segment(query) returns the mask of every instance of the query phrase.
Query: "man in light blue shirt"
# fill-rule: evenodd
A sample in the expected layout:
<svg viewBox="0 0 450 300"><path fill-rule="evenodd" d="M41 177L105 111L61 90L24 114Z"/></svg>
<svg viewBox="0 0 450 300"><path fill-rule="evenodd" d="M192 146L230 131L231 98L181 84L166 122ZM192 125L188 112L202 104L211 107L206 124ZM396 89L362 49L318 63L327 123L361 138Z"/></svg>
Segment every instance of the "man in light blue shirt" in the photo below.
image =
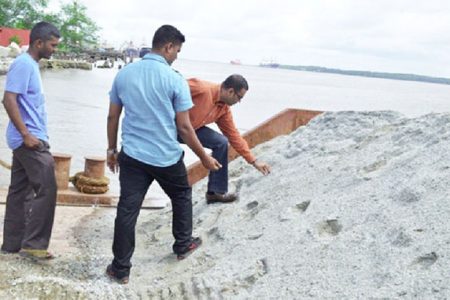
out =
<svg viewBox="0 0 450 300"><path fill-rule="evenodd" d="M50 58L59 43L60 34L57 28L48 22L39 22L31 29L29 50L17 57L10 67L7 76L3 103L10 119L6 134L7 143L13 152L13 159L11 173L11 182L8 193L5 214L2 251L9 253L20 252L21 255L35 258L48 259L54 257L47 251L52 230L56 201L56 183L54 171L54 161L49 149L47 130L47 117L38 62L41 58Z"/></svg>
<svg viewBox="0 0 450 300"><path fill-rule="evenodd" d="M188 86L186 81L182 76L171 69L163 56L153 53L149 53L144 56L141 62L127 65L116 77L110 93L110 102L126 108L122 126L122 146L125 153L143 163L160 167L165 167L175 164L181 157L182 149L177 141L177 130L175 121L176 112L189 110L193 105ZM135 78L142 78L140 81Z"/></svg>
<svg viewBox="0 0 450 300"><path fill-rule="evenodd" d="M110 103L107 126L108 141L107 160L108 167L114 172L120 167L120 195L115 222L113 248L114 259L105 272L112 279L123 284L128 283L131 266L131 259L135 244L135 226L141 205L152 182L156 180L171 200L173 215L172 231L175 239L173 250L178 259L182 259L201 245L201 239L192 237L192 191L189 185L185 166L183 162L183 152L176 135L181 136L186 144L192 149L207 169L216 170L222 166L204 151L190 123L188 111L193 105L188 86L184 78L170 67L185 40L184 35L171 25L163 25L155 33L152 44L152 52L144 56L142 60L128 65L117 74L110 92ZM120 117L123 107L125 111L122 126L122 150L117 155L117 135Z"/></svg>

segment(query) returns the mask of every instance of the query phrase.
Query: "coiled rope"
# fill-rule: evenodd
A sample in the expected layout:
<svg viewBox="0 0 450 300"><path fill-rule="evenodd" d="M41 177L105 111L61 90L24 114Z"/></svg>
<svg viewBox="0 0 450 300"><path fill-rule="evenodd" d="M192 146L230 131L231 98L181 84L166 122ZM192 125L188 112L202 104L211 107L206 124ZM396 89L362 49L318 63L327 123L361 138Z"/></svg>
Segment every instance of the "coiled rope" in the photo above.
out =
<svg viewBox="0 0 450 300"><path fill-rule="evenodd" d="M109 189L108 184L109 186L109 178L104 176L100 178L92 178L85 176L84 172L78 172L73 176L68 179L76 187L79 192L90 194L101 194L106 193Z"/></svg>

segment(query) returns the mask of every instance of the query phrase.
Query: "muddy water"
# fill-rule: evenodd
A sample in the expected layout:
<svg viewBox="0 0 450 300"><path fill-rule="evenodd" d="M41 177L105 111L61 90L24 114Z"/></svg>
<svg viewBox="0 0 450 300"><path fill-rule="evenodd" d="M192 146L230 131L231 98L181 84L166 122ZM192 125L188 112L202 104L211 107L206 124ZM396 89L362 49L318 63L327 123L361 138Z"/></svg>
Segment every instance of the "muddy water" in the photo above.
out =
<svg viewBox="0 0 450 300"><path fill-rule="evenodd" d="M450 86L433 84L379 79L295 71L218 63L179 60L174 63L174 68L178 70L186 77L196 77L220 83L228 74L241 73L248 79L250 88L244 100L233 108L234 117L239 129L245 131L254 127L276 113L288 107L318 110L395 110L411 116L432 112L448 112ZM108 105L108 92L117 69L94 69L93 71L73 70L43 71L42 75L49 117L49 134L53 151L71 154L73 156L71 174L84 169L84 155L104 155L106 144L106 117ZM8 120L4 109L0 109L0 159L10 162L10 152L4 139L5 128ZM9 172L0 165L0 188L6 188L9 183ZM148 196L160 199L166 198L155 184ZM113 193L118 194L118 181L115 175L108 173L112 180L111 189ZM195 161L195 156L187 149L186 164ZM0 94L3 94L5 76L0 76Z"/></svg>

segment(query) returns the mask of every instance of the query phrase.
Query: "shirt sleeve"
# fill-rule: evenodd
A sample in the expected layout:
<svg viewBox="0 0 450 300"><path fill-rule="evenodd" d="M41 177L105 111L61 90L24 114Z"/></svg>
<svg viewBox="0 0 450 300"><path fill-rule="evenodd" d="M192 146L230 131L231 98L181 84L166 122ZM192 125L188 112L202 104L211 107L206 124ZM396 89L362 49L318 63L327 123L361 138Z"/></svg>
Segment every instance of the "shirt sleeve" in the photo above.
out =
<svg viewBox="0 0 450 300"><path fill-rule="evenodd" d="M245 139L241 136L234 123L232 115L229 107L226 107L226 111L216 122L219 128L222 132L228 139L231 145L236 151L238 153L249 163L253 163L256 159L251 152L249 147Z"/></svg>
<svg viewBox="0 0 450 300"><path fill-rule="evenodd" d="M206 90L202 84L201 81L195 78L191 78L187 80L189 86L190 92L191 95L193 99L200 98L198 97L202 98L202 94L206 94Z"/></svg>
<svg viewBox="0 0 450 300"><path fill-rule="evenodd" d="M117 82L117 75L114 81L111 89L109 93L110 98L110 102L115 104L122 105L123 105L118 93Z"/></svg>
<svg viewBox="0 0 450 300"><path fill-rule="evenodd" d="M33 66L24 62L23 60L17 60L11 65L7 75L5 87L5 91L17 94L26 94L28 90L30 80L33 70Z"/></svg>
<svg viewBox="0 0 450 300"><path fill-rule="evenodd" d="M186 111L193 107L193 104L188 84L187 82L182 76L178 75L178 78L177 83L174 90L174 96L173 103L175 111L178 112Z"/></svg>

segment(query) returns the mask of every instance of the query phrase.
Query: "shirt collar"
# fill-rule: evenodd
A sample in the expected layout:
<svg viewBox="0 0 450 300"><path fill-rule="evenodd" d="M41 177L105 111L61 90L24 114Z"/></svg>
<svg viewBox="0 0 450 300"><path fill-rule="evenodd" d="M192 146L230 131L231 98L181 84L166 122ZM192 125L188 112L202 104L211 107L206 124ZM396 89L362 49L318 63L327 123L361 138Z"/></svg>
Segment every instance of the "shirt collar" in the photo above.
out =
<svg viewBox="0 0 450 300"><path fill-rule="evenodd" d="M168 65L168 64L165 58L162 56L158 54L152 53L148 53L141 59L146 60L154 60L165 64Z"/></svg>
<svg viewBox="0 0 450 300"><path fill-rule="evenodd" d="M28 58L30 60L36 64L40 64L30 55L32 54L28 53L28 51L26 51L21 55L26 55Z"/></svg>
<svg viewBox="0 0 450 300"><path fill-rule="evenodd" d="M219 101L220 99L220 88L221 86L222 85L218 84L214 86L212 90L212 96L214 104L220 104L223 103Z"/></svg>

